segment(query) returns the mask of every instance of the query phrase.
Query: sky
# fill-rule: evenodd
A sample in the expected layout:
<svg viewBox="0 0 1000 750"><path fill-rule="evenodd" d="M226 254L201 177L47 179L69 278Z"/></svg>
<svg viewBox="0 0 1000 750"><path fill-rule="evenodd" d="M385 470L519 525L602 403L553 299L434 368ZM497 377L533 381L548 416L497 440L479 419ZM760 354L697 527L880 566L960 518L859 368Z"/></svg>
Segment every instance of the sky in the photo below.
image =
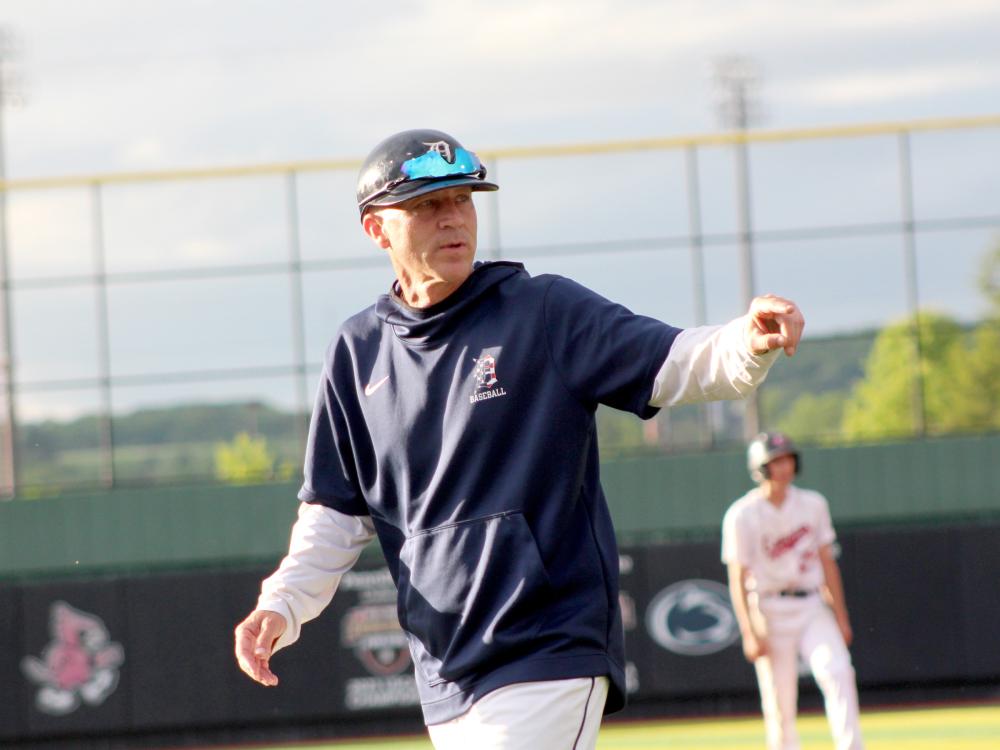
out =
<svg viewBox="0 0 1000 750"><path fill-rule="evenodd" d="M720 128L713 72L716 61L732 54L754 59L760 74L758 126L778 128L995 113L1000 107L1000 0L842 0L741 2L718 0L511 0L437 0L352 3L317 0L1 0L0 21L12 35L15 106L5 112L9 178L363 156L381 135L412 127L435 127L456 133L479 149L709 132Z"/></svg>
<svg viewBox="0 0 1000 750"><path fill-rule="evenodd" d="M778 129L1000 114L1000 0L848 0L725 2L721 0L417 1L354 3L314 0L0 0L0 23L5 31L3 136L8 179L250 165L324 159L360 159L388 133L415 127L445 129L476 151L712 133L724 129L715 72L722 58L749 59L758 73L752 127ZM687 232L683 153L501 162L499 204L481 203L481 234L530 257L529 271L565 273L637 310L681 325L695 324L687 247L651 256L648 239ZM116 393L116 409L187 398L196 389L187 382L147 389L142 377L161 372L283 366L292 355L287 281L264 277L116 285L108 289L111 376L132 380ZM108 272L117 273L283 260L282 181L246 180L221 187L207 182L108 188L102 196ZM756 230L899 221L897 144L885 139L761 146L752 152ZM833 333L879 325L905 311L898 237L760 242L757 262L762 285L802 301L809 333ZM94 377L98 367L92 289L22 285L12 295L18 380L29 383ZM995 128L914 139L915 202L921 217L995 216L1000 188L1000 131ZM93 214L85 190L14 193L9 200L10 263L15 280L88 273ZM303 259L309 261L370 253L352 205L353 175L305 175L299 186ZM920 237L922 297L973 319L974 270L997 227ZM315 273L305 280L305 345L310 362L318 360L336 324L385 289L385 267ZM710 148L700 155L705 232L735 231L731 151ZM705 255L708 322L722 322L741 312L735 247L721 246ZM96 391L24 391L18 412L28 418L67 417L96 407ZM203 398L250 397L271 387L247 379L236 389L223 382L199 384ZM573 259L534 251L540 244L609 243L608 250ZM296 386L288 379L276 401L294 403Z"/></svg>

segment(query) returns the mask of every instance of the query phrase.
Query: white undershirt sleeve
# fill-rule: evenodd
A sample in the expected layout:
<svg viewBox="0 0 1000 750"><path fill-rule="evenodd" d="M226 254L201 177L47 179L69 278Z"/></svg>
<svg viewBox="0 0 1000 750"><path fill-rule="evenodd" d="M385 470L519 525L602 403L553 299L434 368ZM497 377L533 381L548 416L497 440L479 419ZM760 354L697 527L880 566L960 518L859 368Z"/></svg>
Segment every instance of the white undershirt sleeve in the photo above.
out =
<svg viewBox="0 0 1000 750"><path fill-rule="evenodd" d="M298 639L302 624L318 616L330 602L343 575L355 564L363 549L375 536L374 527L370 517L351 516L319 504L303 503L299 507L297 520L293 526L288 552L275 572L263 581L256 609L278 612L286 619L287 628L275 644L274 651L289 645Z"/></svg>
<svg viewBox="0 0 1000 750"><path fill-rule="evenodd" d="M764 381L770 368L782 350L776 349L759 356L750 352L745 342L746 317L742 316L722 326L707 326L685 329L675 339L666 358L655 379L650 405L658 407L725 399L736 399L745 397Z"/></svg>

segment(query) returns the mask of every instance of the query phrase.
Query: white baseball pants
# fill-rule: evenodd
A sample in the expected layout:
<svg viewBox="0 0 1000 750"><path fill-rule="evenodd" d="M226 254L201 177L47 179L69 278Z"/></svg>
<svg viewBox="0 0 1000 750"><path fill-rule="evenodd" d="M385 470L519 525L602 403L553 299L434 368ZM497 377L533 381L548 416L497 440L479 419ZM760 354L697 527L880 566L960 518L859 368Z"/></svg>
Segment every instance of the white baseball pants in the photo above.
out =
<svg viewBox="0 0 1000 750"><path fill-rule="evenodd" d="M609 682L607 677L597 677L512 684L493 691L479 700L462 716L447 722L427 726L435 750L527 750L533 748L548 750L594 750L608 692Z"/></svg>
<svg viewBox="0 0 1000 750"><path fill-rule="evenodd" d="M859 721L859 713L855 674L849 653L832 613L817 594L804 598L765 597L757 602L758 625L766 634L769 654L755 661L769 750L797 750L800 746L796 725L798 694L798 656L808 665L824 697L826 714L836 750L863 750Z"/></svg>

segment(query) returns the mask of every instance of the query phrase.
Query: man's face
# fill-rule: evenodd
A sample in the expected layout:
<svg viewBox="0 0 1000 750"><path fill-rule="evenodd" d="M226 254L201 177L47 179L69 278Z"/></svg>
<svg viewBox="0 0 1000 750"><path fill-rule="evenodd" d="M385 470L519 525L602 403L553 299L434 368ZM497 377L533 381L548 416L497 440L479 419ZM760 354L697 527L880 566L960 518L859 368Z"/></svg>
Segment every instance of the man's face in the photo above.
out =
<svg viewBox="0 0 1000 750"><path fill-rule="evenodd" d="M795 473L795 458L791 455L784 455L774 459L767 464L769 478L772 482L780 484L788 484L794 479Z"/></svg>
<svg viewBox="0 0 1000 750"><path fill-rule="evenodd" d="M371 216L365 216L365 230L377 244L388 251L404 289L409 285L424 283L443 285L450 293L471 274L476 249L477 233L477 217L470 186L459 186L430 192L397 205L372 209Z"/></svg>

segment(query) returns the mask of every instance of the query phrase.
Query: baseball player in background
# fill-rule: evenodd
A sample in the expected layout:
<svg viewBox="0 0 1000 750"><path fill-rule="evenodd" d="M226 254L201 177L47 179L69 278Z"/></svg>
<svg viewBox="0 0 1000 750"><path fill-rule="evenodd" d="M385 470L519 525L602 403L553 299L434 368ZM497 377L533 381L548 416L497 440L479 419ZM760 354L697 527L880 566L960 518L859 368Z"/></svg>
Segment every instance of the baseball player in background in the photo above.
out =
<svg viewBox="0 0 1000 750"><path fill-rule="evenodd" d="M791 484L801 468L801 458L789 437L774 431L757 436L748 447L748 469L758 486L733 503L725 515L722 530L722 560L727 566L732 603L740 627L745 657L756 667L769 750L797 750L798 657L807 663L823 694L827 716L837 750L856 750L862 747L855 675L848 648L853 638L839 569L833 550L835 536L826 499L818 493Z"/></svg>
<svg viewBox="0 0 1000 750"><path fill-rule="evenodd" d="M790 356L799 344L804 319L794 302L769 295L754 299L747 314L726 325L682 330L632 312L561 276L530 276L519 262L475 262L477 219L472 192L498 189L475 154L441 131L415 130L394 134L376 147L363 164L356 190L362 228L393 265L396 280L374 305L345 321L328 349L310 426L299 511L288 553L275 573L264 581L256 608L235 630L238 665L258 683L276 685L270 656L297 639L303 623L319 615L366 544L377 537L398 592L398 616L409 641L424 718L436 749L594 748L602 713L622 708L625 698L624 639L618 592L618 555L610 516L600 484L595 412L602 403L649 418L665 405L744 396L759 384L782 349Z"/></svg>

